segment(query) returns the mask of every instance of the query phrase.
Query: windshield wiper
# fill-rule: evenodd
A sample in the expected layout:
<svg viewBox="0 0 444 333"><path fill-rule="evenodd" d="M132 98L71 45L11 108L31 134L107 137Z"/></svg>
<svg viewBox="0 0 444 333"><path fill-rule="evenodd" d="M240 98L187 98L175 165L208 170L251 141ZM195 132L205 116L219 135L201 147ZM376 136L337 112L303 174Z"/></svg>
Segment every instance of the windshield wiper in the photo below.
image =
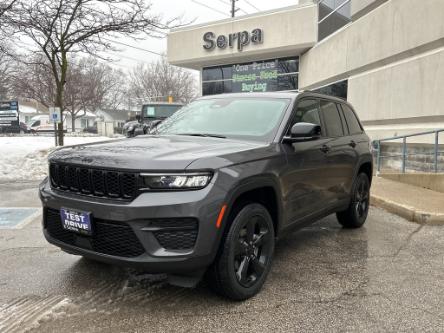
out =
<svg viewBox="0 0 444 333"><path fill-rule="evenodd" d="M222 138L226 138L226 136L214 134L204 133L179 133L177 135L197 136L202 137L207 137Z"/></svg>

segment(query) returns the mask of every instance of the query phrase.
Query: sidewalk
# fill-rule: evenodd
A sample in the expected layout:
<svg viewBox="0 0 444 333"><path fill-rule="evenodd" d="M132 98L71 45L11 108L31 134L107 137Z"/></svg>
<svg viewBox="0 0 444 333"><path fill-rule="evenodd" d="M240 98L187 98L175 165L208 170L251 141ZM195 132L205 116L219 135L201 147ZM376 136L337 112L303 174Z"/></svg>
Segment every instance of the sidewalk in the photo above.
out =
<svg viewBox="0 0 444 333"><path fill-rule="evenodd" d="M375 206L383 208L390 212L400 216L408 220L422 224L437 225L444 225L444 193L437 192L427 189L374 176L371 191L371 204Z"/></svg>

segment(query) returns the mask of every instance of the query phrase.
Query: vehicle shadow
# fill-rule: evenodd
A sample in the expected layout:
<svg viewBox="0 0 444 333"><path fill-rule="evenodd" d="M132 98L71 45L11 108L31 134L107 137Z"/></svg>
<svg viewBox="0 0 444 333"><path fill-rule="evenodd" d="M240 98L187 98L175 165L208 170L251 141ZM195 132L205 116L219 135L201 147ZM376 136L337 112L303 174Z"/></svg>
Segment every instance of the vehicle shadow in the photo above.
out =
<svg viewBox="0 0 444 333"><path fill-rule="evenodd" d="M129 316L139 312L161 315L175 314L192 315L197 312L206 313L242 311L247 305L267 303L300 298L317 301L323 292L327 297L343 292L341 279L347 278L350 269L362 271L361 282L365 283L366 260L368 256L367 241L367 231L365 227L358 230L347 230L340 227L333 217L329 217L311 226L285 236L276 244L274 263L263 290L255 297L245 302L234 302L217 296L204 280L195 288L190 289L172 286L167 283L165 275L152 275L139 270L128 269L100 263L83 258L77 261L66 273L69 287L79 291L79 296L71 301L84 313L90 311L102 311L106 313L127 312ZM332 285L336 285L334 290L329 289Z"/></svg>

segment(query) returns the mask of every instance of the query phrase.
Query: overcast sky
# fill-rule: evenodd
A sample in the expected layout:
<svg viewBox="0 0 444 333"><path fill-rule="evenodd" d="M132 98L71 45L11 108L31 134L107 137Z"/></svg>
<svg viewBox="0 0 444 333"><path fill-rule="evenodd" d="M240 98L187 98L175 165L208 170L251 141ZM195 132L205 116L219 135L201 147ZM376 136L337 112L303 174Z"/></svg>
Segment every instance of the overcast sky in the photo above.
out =
<svg viewBox="0 0 444 333"><path fill-rule="evenodd" d="M153 12L163 15L165 19L179 16L183 16L184 23L194 20L193 24L198 24L228 18L231 7L230 0L152 0ZM121 59L113 65L126 71L141 62L149 62L157 59L159 57L145 51L123 46L119 44L118 46L121 51L114 53L115 59ZM237 16L245 15L245 13L253 14L259 10L268 10L297 4L299 0L238 0L237 5L241 10L237 12ZM124 43L160 53L166 53L166 39L158 39L150 38L143 41L135 41L131 39L120 39L119 41ZM213 10L204 6L215 8ZM197 4L198 2L204 5Z"/></svg>

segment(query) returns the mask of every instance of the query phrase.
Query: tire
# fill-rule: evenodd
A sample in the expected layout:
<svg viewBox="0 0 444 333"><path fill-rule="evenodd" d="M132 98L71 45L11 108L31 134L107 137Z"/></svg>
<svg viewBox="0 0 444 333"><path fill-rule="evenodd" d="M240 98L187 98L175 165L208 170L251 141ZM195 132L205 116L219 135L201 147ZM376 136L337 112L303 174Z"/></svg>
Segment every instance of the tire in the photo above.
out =
<svg viewBox="0 0 444 333"><path fill-rule="evenodd" d="M230 299L239 301L247 299L257 294L263 286L271 266L274 250L274 229L272 220L270 214L264 206L256 203L252 203L245 206L233 217L232 222L225 238L223 238L218 256L209 271L208 278L210 286L215 292Z"/></svg>
<svg viewBox="0 0 444 333"><path fill-rule="evenodd" d="M345 211L339 212L336 214L339 223L345 228L359 228L363 226L367 218L369 208L370 192L370 184L368 176L364 173L360 173L357 177L353 185L353 189L351 197L352 198L351 202L349 206Z"/></svg>

